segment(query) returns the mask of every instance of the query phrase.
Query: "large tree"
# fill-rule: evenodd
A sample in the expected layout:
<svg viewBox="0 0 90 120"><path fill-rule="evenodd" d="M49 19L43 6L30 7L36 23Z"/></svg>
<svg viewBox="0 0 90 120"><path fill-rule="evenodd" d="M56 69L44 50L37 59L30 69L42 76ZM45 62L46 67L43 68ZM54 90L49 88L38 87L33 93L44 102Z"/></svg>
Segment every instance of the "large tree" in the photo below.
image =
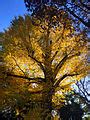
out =
<svg viewBox="0 0 90 120"><path fill-rule="evenodd" d="M37 18L38 15L31 17L28 14L24 17L19 16L19 17L14 19L12 22L10 27L5 31L4 36L4 58L6 70L4 73L10 80L10 77L18 80L19 84L20 83L19 79L21 79L26 80L25 84L26 88L30 93L32 96L30 100L33 101L41 102L42 104L37 107L39 108L32 109L29 113L29 119L33 119L42 120L46 118L46 119L51 119L51 116L49 114L55 104L56 98L60 92L62 90L61 94L70 90L71 88L71 84L75 83L75 81L79 80L83 77L86 76L86 61L87 41L86 43L87 37L84 31L76 31L74 27L73 26L72 20L68 14L65 11L61 10L57 11L57 7L46 7L46 5L44 10L43 8L43 16L41 20L40 17ZM54 12L58 12L55 16ZM46 117L48 113L48 118L47 118ZM53 106L52 102L54 102Z"/></svg>

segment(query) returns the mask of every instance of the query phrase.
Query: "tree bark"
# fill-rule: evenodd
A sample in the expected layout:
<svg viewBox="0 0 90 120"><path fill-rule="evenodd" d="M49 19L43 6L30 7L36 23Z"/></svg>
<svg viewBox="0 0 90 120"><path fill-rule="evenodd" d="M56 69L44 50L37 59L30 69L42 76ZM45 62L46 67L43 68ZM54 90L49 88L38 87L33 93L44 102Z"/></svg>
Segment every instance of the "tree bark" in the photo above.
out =
<svg viewBox="0 0 90 120"><path fill-rule="evenodd" d="M47 101L46 100L45 98L43 101L39 101L33 102L30 103L30 109L28 113L26 115L24 119L25 120L52 120L51 112L52 108L52 101L51 100ZM50 95L49 96L50 98ZM48 99L47 98L47 100L48 100Z"/></svg>

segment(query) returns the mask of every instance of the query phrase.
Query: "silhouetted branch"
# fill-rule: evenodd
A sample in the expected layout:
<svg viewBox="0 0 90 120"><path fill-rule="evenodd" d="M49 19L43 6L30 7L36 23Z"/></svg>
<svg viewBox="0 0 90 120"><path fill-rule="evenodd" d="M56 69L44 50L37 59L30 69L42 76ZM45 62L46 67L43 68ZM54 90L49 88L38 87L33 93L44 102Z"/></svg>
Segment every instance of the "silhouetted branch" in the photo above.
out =
<svg viewBox="0 0 90 120"><path fill-rule="evenodd" d="M16 75L11 73L5 72L2 74L6 74L8 76L13 77L26 79L30 81L33 80L38 80L35 82L39 81L37 82L44 82L46 80L44 78L38 77L34 78L30 77L32 78L26 76Z"/></svg>
<svg viewBox="0 0 90 120"><path fill-rule="evenodd" d="M65 6L69 13L72 15L80 21L87 27L90 27L90 25L89 21L87 22L85 21L77 15L71 10L68 8L66 7L68 6Z"/></svg>
<svg viewBox="0 0 90 120"><path fill-rule="evenodd" d="M83 96L84 99L88 102L90 102L88 100L89 92L88 94L87 83L84 81L86 81L85 77L83 81L82 79L79 83L79 80L76 84L78 88L79 92L77 93L80 94L82 96Z"/></svg>
<svg viewBox="0 0 90 120"><path fill-rule="evenodd" d="M54 89L56 89L59 85L59 83L67 77L71 77L79 75L78 73L74 74L67 74L63 75L60 79L55 81L54 85Z"/></svg>
<svg viewBox="0 0 90 120"><path fill-rule="evenodd" d="M64 64L66 61L67 60L68 60L76 56L79 56L80 54L81 53L77 53L73 55L69 56L68 56L72 51L67 55L67 53L63 58L57 65L54 70L54 74L55 76L53 77L56 77L57 74L60 69Z"/></svg>
<svg viewBox="0 0 90 120"><path fill-rule="evenodd" d="M83 10L86 10L85 9L89 10L89 8L90 8L88 4L90 3L86 2L88 3L85 3L81 0L80 0L77 2L73 1L61 0L38 0L40 1L36 0L37 1L33 0L31 1L29 0L24 0L26 6L28 10L32 10L33 12L33 8L35 8L37 9L34 9L34 13L36 13L44 4L49 5L56 6L57 4L58 8L59 8L63 6L63 9L67 8L66 9L67 11L76 18L84 24L85 26L90 27L89 22L90 21L87 22L86 20L85 22L83 18L80 18L80 16L76 15L75 11L73 11L75 8L77 11L77 6L78 8L79 13L80 12L84 11L83 17L85 13L86 14L89 14ZM80 7L82 10L80 11L79 12ZM71 7L72 10L69 9ZM67 7L68 5L69 7L69 8Z"/></svg>

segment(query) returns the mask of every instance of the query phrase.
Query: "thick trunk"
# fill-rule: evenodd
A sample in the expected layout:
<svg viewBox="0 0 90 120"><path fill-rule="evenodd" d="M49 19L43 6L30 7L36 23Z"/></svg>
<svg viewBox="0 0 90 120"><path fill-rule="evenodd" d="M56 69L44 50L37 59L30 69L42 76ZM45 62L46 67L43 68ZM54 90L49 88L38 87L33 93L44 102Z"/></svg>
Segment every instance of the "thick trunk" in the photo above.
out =
<svg viewBox="0 0 90 120"><path fill-rule="evenodd" d="M35 101L37 102L33 101L31 102L30 105L30 109L28 113L27 113L25 118L23 119L26 120L59 120L61 119L57 116L59 115L55 115L55 117L53 117L51 113L52 109L52 95L48 94L47 97L48 98L44 98L47 96L44 94L41 96L44 97L42 101Z"/></svg>
<svg viewBox="0 0 90 120"><path fill-rule="evenodd" d="M52 87L52 83L50 79L50 77L51 76L47 75L49 79L45 80L47 81L43 86L43 91L40 93L33 93L32 91L31 95L32 93L32 98L31 96L30 100L31 98L30 109L28 113L24 119L25 120L52 120L51 112L52 108L52 95L51 91Z"/></svg>
<svg viewBox="0 0 90 120"><path fill-rule="evenodd" d="M50 101L48 102L42 102L44 101L38 102L39 101L35 102L32 102L30 106L30 109L28 113L24 119L25 120L51 120L52 119L51 114L51 105Z"/></svg>

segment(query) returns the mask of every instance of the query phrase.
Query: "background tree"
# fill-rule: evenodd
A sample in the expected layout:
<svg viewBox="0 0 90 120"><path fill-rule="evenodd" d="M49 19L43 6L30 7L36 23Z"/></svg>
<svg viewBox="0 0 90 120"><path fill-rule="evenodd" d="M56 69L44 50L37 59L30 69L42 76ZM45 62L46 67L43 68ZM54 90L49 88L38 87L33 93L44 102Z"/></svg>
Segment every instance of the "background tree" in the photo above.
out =
<svg viewBox="0 0 90 120"><path fill-rule="evenodd" d="M83 114L84 116L85 108L82 107L82 106L84 102L81 102L81 99L78 95L74 94L73 90L72 92L71 92L66 95L66 99L64 103L64 107L63 105L60 109L58 109L61 119L62 120L71 120L69 119L76 120L82 120Z"/></svg>
<svg viewBox="0 0 90 120"><path fill-rule="evenodd" d="M4 73L5 74L7 79L11 82L12 80L17 81L22 84L19 86L19 90L16 91L20 93L21 88L25 88L22 91L24 90L29 92L31 96L30 95L30 100L33 101L41 102L41 107L40 105L34 109L32 109L29 113L29 119L35 120L36 118L40 120L44 119L46 115L47 116L46 120L51 118L50 113L53 108L52 103L52 98L54 103L54 96L59 94L56 92L61 90L61 89L66 92L70 90L71 90L71 84L75 83L75 81L79 80L87 74L86 71L86 56L87 46L86 48L87 41L86 43L87 37L84 31L76 32L74 26L73 28L72 20L68 14L65 11L61 10L58 11L56 7L52 7L46 6L45 7L42 11L43 15L41 20L39 15L37 18L37 16L39 13L33 17L29 17L27 14L25 17L18 16L20 17L14 19L12 22L10 27L5 31L4 36L4 45L5 49L4 58L6 70ZM14 85L14 87L16 83L15 81ZM56 14L53 13L58 13ZM34 116L33 118L31 117Z"/></svg>
<svg viewBox="0 0 90 120"><path fill-rule="evenodd" d="M87 77L77 82L76 85L78 90L76 90L76 93L79 93L85 100L86 104L90 103L89 102L88 98L89 94L89 81Z"/></svg>
<svg viewBox="0 0 90 120"><path fill-rule="evenodd" d="M80 22L86 26L86 27L90 27L89 22L90 24L90 21L88 15L88 11L90 7L89 5L89 1L85 0L86 1L80 0L24 0L26 6L28 10L29 12L30 10L33 14L35 13L42 8L43 5L54 6L54 7L57 6L59 10L60 9L63 9L70 14L75 22L75 23ZM39 12L42 13L42 11Z"/></svg>
<svg viewBox="0 0 90 120"><path fill-rule="evenodd" d="M85 77L85 78L81 80L76 83L76 87L75 94L78 95L83 102L83 105L86 106L86 110L85 115L89 116L90 106L89 93L89 82L88 77Z"/></svg>

